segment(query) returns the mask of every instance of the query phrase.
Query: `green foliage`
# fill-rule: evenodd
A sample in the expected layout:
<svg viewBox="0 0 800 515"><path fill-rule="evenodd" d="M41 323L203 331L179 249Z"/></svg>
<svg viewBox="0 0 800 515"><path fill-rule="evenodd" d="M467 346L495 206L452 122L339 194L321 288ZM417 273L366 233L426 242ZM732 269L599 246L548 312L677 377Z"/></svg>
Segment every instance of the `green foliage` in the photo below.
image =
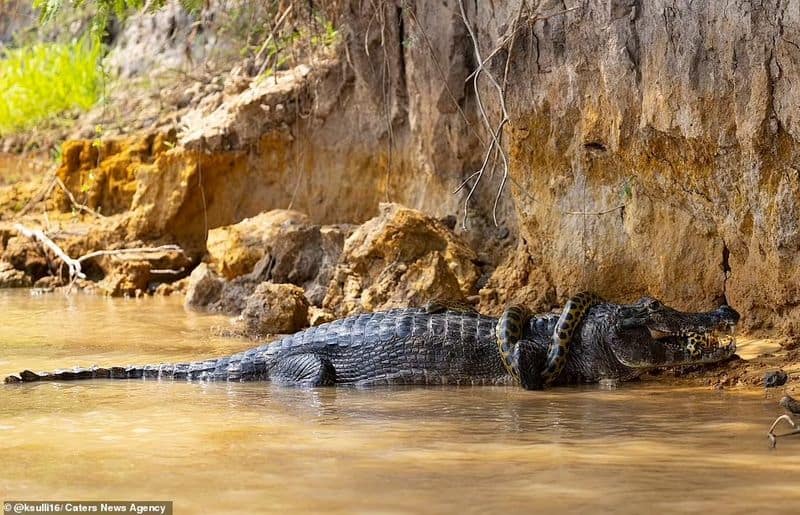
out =
<svg viewBox="0 0 800 515"><path fill-rule="evenodd" d="M103 88L103 74L100 64L102 48L87 37L69 44L39 43L16 49L10 49L0 53L0 89L3 93L0 97L0 134L26 129L66 111L75 109L86 110L99 101Z"/></svg>
<svg viewBox="0 0 800 515"><path fill-rule="evenodd" d="M42 19L46 21L52 20L65 6L65 3L72 7L80 7L87 4L96 6L98 13L105 14L115 14L123 18L130 11L143 9L147 3L146 0L65 0L33 0L33 7L40 11ZM182 0L181 3L186 10L194 12L200 9L203 4L203 0ZM166 0L155 0L149 4L151 10L156 11L165 5Z"/></svg>
<svg viewBox="0 0 800 515"><path fill-rule="evenodd" d="M313 35L311 39L311 43L313 47L320 47L318 46L328 47L335 45L338 41L339 34L331 21L317 16L317 23L322 26L323 32L317 35Z"/></svg>
<svg viewBox="0 0 800 515"><path fill-rule="evenodd" d="M100 35L104 31L109 19L113 15L123 18L132 11L142 10L148 4L146 0L32 0L33 7L39 10L42 21L47 22L52 20L66 7L81 7L85 5L93 6L97 9L93 22L94 32ZM203 0L181 0L181 4L187 11L194 12L199 11L203 5ZM167 0L156 0L149 3L150 10L155 11L164 6Z"/></svg>
<svg viewBox="0 0 800 515"><path fill-rule="evenodd" d="M633 195L631 179L629 178L625 180L622 186L619 194L622 201L627 202L631 200Z"/></svg>
<svg viewBox="0 0 800 515"><path fill-rule="evenodd" d="M333 22L319 15L314 15L314 25L297 27L293 28L290 32L281 34L276 38L270 37L265 44L267 66L265 66L261 78L271 77L276 70L282 70L292 66L299 56L324 53L329 51L339 43L339 32L335 29Z"/></svg>
<svg viewBox="0 0 800 515"><path fill-rule="evenodd" d="M297 32L291 32L291 33L276 40L271 40L266 48L267 52L267 59L272 63L274 68L279 69L283 69L289 60L290 56L288 51L300 38L300 34Z"/></svg>

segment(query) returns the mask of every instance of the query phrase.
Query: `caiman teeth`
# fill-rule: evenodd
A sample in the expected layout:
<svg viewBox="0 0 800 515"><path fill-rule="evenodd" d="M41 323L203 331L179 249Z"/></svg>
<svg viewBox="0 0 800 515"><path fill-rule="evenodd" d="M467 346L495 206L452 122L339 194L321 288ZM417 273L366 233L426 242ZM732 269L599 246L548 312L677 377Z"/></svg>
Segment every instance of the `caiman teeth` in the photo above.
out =
<svg viewBox="0 0 800 515"><path fill-rule="evenodd" d="M733 353L736 349L736 342L735 338L731 335L726 335L725 337L717 339L716 349L721 350L727 353Z"/></svg>
<svg viewBox="0 0 800 515"><path fill-rule="evenodd" d="M655 340L667 338L674 335L673 334L673 333L656 330L657 329L648 328L650 333L651 338Z"/></svg>
<svg viewBox="0 0 800 515"><path fill-rule="evenodd" d="M726 349L731 345L735 345L736 338L735 334L736 330L736 324L730 324L719 330L713 331L713 334L709 334L709 336L719 347L724 345Z"/></svg>

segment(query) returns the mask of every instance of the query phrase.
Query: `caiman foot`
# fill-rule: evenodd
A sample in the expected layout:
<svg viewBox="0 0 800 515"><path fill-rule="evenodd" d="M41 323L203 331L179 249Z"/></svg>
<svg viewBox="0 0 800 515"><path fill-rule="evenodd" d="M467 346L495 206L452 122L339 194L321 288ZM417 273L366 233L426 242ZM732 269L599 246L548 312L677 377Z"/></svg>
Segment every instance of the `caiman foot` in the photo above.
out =
<svg viewBox="0 0 800 515"><path fill-rule="evenodd" d="M281 359L275 364L270 373L270 380L278 384L286 385L310 387L330 386L335 384L336 374L332 363L327 359L314 354L299 354Z"/></svg>

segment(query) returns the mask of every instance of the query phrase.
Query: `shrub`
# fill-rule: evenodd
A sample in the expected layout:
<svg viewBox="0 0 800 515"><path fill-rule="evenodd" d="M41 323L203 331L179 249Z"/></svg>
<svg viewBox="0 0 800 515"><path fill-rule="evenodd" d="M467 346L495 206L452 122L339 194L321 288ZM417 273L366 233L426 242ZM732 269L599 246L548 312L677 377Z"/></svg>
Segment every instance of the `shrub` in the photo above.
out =
<svg viewBox="0 0 800 515"><path fill-rule="evenodd" d="M75 109L86 110L99 100L103 87L103 73L100 65L101 45L93 42L87 37L67 44L53 43L38 43L16 49L6 49L0 53L0 135L28 128L66 111Z"/></svg>

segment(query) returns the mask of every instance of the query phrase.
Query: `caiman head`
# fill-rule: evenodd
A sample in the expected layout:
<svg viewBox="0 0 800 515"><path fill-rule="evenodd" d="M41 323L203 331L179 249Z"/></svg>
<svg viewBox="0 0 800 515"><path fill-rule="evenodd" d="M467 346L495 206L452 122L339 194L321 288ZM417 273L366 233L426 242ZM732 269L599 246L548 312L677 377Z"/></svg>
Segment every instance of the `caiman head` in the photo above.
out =
<svg viewBox="0 0 800 515"><path fill-rule="evenodd" d="M621 364L628 368L639 369L719 362L732 356L736 350L735 337L735 328L740 316L736 311L725 304L713 311L694 313L682 312L669 307L650 297L646 297L630 305L621 305L609 321L613 321L605 337L610 350Z"/></svg>

